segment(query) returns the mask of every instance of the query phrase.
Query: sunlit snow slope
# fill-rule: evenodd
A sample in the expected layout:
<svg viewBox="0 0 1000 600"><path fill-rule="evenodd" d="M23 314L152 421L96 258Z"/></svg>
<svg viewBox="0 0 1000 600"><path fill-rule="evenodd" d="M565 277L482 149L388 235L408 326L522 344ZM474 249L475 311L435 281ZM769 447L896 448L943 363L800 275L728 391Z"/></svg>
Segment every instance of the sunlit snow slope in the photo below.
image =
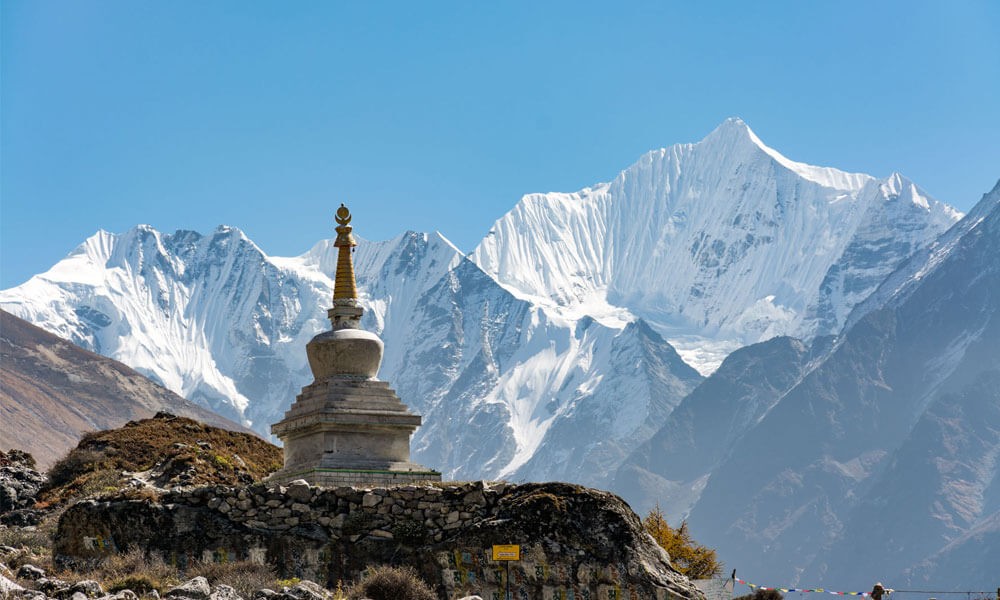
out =
<svg viewBox="0 0 1000 600"><path fill-rule="evenodd" d="M767 147L740 119L729 119L698 144L681 144L650 152L611 181L573 193L529 194L496 224L472 254L473 260L515 294L571 319L587 314L612 325L637 315L647 320L703 372L712 371L732 349L782 334L805 339L839 331L853 306L864 299L899 263L957 221L962 214L932 198L897 173L883 180L794 162Z"/></svg>
<svg viewBox="0 0 1000 600"><path fill-rule="evenodd" d="M594 483L663 422L670 410L702 379L656 334L642 324L612 329L585 319L579 322L549 316L541 309L511 295L440 236L408 232L386 242L361 241L354 256L365 327L381 335L387 346L380 377L393 383L403 400L426 417L413 442L415 459L440 469L449 477L489 477L583 479ZM292 258L269 257L235 228L221 227L207 237L193 232L162 233L142 225L120 235L99 232L53 268L18 287L0 293L0 306L61 336L123 362L193 400L252 425L265 435L310 378L305 356L305 342L328 325L324 314L331 301L335 256L330 240L321 242L304 255Z"/></svg>

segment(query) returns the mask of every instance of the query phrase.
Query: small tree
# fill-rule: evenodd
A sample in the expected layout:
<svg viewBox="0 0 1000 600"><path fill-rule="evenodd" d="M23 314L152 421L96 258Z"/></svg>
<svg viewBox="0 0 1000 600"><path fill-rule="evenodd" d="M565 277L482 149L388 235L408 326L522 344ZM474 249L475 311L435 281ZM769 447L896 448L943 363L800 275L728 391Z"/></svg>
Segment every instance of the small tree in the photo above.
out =
<svg viewBox="0 0 1000 600"><path fill-rule="evenodd" d="M669 526L659 506L657 504L643 520L644 528L664 550L668 553L675 568L691 579L706 579L714 577L722 571L723 565L718 559L715 551L699 544L692 539L686 521L682 522L680 526L676 529Z"/></svg>

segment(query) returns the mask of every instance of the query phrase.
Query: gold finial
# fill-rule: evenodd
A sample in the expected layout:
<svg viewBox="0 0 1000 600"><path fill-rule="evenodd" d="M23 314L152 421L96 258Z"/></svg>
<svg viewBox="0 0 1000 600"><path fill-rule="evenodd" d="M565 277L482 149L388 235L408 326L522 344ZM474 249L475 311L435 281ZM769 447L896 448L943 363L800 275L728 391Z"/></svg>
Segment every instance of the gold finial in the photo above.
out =
<svg viewBox="0 0 1000 600"><path fill-rule="evenodd" d="M343 203L337 210L335 216L335 221L339 224L335 229L338 235L334 245L337 247L342 247L346 246L351 247L358 245L351 234L353 228L348 224L352 221L352 216L348 208Z"/></svg>
<svg viewBox="0 0 1000 600"><path fill-rule="evenodd" d="M349 209L342 203L340 207L336 210L335 220L339 225L344 226L348 225L352 218Z"/></svg>
<svg viewBox="0 0 1000 600"><path fill-rule="evenodd" d="M357 243L351 234L352 228L349 224L352 218L349 209L342 203L335 213L335 221L339 224L336 228L338 236L334 244L338 249L338 256L333 299L335 308L339 301L356 301L357 295L351 250Z"/></svg>

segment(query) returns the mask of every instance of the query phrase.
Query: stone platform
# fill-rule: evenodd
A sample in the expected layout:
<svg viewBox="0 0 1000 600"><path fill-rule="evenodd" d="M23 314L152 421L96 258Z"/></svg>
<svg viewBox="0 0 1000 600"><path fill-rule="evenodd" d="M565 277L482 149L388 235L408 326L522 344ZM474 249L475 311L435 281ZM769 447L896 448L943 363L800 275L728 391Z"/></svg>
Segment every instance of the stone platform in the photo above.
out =
<svg viewBox="0 0 1000 600"><path fill-rule="evenodd" d="M409 439L412 431L421 424L421 417L410 412L386 382L356 377L333 376L306 386L280 422L272 426L272 432L285 441L285 466L268 479L272 482L283 484L301 478L314 485L330 486L353 485L390 485L441 480L441 473L409 461Z"/></svg>

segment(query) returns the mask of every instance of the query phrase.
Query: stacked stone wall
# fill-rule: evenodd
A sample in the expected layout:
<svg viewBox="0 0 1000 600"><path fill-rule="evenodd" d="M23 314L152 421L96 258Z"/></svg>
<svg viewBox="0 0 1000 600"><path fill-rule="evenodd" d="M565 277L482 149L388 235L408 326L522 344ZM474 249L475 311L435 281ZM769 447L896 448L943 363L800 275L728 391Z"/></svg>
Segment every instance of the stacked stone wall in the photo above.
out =
<svg viewBox="0 0 1000 600"><path fill-rule="evenodd" d="M642 531L639 519L617 495L564 484L512 484L476 482L462 484L408 485L384 488L322 488L295 481L288 486L212 487L172 490L156 500L118 499L82 502L70 508L60 521L55 552L60 561L90 560L134 546L162 556L167 561L182 567L193 561L249 561L274 564L281 575L316 580L329 586L359 578L366 567L381 564L413 565L444 599L477 594L489 600L502 598L508 579L515 599L591 600L701 598L702 594L670 566L668 556ZM509 564L492 561L493 544L520 544L522 559Z"/></svg>

